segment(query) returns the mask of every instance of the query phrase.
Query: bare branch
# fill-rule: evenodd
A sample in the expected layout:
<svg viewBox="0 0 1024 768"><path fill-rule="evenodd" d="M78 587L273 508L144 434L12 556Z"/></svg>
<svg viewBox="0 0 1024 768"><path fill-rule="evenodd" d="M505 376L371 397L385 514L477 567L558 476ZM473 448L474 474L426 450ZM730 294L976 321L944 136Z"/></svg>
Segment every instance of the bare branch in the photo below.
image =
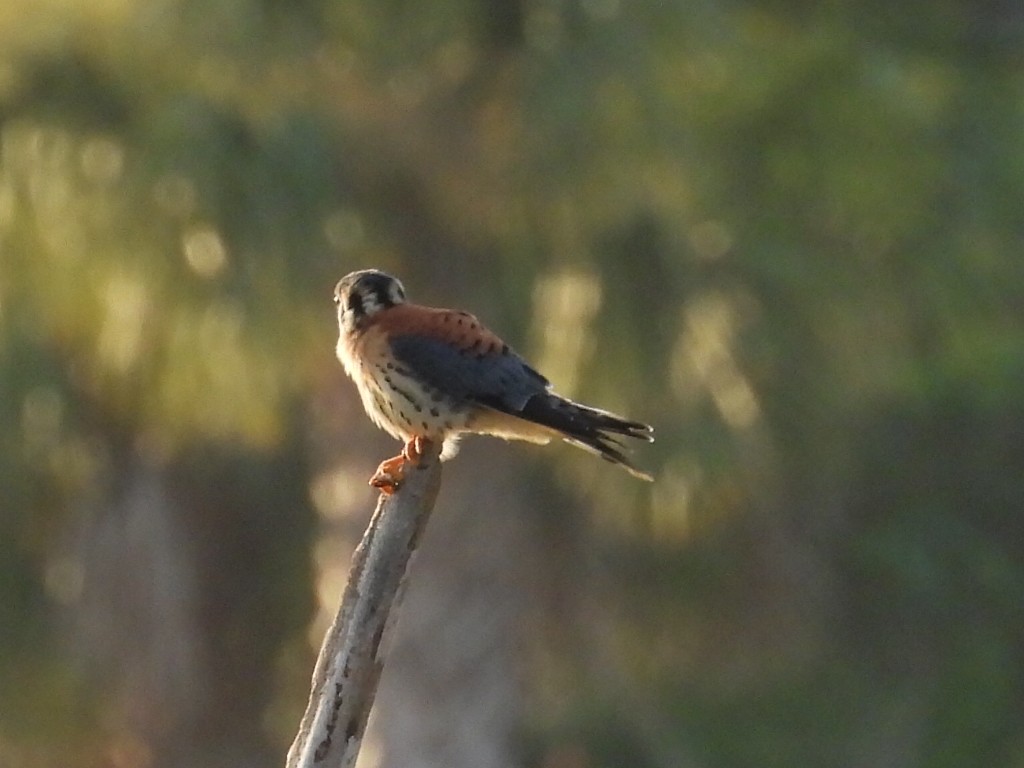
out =
<svg viewBox="0 0 1024 768"><path fill-rule="evenodd" d="M297 735L288 753L286 768L349 768L355 765L385 659L403 590L407 567L431 512L440 486L441 472L438 456L439 445L427 449L417 467L409 466L402 484L392 496L380 496L376 510L353 558L348 581L338 613L324 640L313 675L311 695Z"/></svg>

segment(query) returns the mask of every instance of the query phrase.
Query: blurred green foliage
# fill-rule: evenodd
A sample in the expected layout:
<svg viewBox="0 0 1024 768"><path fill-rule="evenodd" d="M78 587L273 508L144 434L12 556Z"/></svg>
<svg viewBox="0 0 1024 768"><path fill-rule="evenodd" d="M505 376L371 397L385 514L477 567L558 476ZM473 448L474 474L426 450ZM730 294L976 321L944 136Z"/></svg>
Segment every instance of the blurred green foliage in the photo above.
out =
<svg viewBox="0 0 1024 768"><path fill-rule="evenodd" d="M252 703L223 732L259 745L255 764L273 764L280 726L260 722L295 683L245 683L270 665L286 670L309 619L314 405L338 386L329 290L342 273L371 264L400 273L414 299L472 308L538 360L561 389L657 424L658 444L640 459L660 475L653 489L632 484L587 458L557 453L556 482L586 498L611 580L613 686L563 648L558 695L539 686L537 718L524 725L524 761L545 766L1024 766L1024 267L1020 202L1024 197L1024 15L1009 3L621 3L616 0L403 3L248 0L7 0L0 12L0 601L0 764L107 765L110 692L62 644L77 577L60 569L62 542L114 507L138 467L155 468L210 550L197 560L224 592L206 595L206 630L233 664L219 683L225 709L241 689ZM252 626L274 627L249 644Z"/></svg>

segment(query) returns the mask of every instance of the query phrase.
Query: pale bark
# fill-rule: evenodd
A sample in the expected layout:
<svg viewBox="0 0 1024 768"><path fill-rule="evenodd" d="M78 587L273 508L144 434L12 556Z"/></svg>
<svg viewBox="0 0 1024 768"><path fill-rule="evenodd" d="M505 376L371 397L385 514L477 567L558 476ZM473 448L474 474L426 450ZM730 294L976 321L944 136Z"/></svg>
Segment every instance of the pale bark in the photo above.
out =
<svg viewBox="0 0 1024 768"><path fill-rule="evenodd" d="M287 758L287 768L349 768L355 765L385 659L403 591L408 564L431 512L440 486L441 469L435 446L424 455L416 468L408 467L403 483L392 496L381 496L371 521L353 558L348 582L336 617L326 636L314 670L310 700Z"/></svg>

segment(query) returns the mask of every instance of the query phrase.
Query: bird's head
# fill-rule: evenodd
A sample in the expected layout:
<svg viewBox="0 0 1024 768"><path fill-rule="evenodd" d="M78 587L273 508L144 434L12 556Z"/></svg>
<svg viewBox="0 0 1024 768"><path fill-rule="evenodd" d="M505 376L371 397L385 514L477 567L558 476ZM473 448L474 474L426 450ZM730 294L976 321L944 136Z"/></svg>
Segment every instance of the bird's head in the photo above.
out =
<svg viewBox="0 0 1024 768"><path fill-rule="evenodd" d="M350 331L360 328L364 321L378 312L405 302L405 293L404 288L399 280L383 272L376 270L362 270L348 274L339 281L335 289L334 300L337 307L339 322L343 330Z"/></svg>

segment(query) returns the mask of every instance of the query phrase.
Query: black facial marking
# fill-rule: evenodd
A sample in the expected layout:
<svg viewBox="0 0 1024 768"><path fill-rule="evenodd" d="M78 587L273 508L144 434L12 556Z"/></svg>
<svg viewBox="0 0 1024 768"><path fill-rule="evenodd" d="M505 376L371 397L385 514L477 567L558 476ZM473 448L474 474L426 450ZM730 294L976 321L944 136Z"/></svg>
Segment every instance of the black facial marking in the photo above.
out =
<svg viewBox="0 0 1024 768"><path fill-rule="evenodd" d="M363 301L361 295L353 290L348 295L346 309L358 317L364 313Z"/></svg>
<svg viewBox="0 0 1024 768"><path fill-rule="evenodd" d="M391 307L394 303L390 295L389 287L395 284L395 280L386 274L378 272L368 272L357 281L355 288L361 294L373 296L376 303L382 307Z"/></svg>
<svg viewBox="0 0 1024 768"><path fill-rule="evenodd" d="M405 299L404 289L398 280L385 273L375 270L365 270L348 274L337 284L334 300L344 302L343 309L359 319L378 308L389 308Z"/></svg>

